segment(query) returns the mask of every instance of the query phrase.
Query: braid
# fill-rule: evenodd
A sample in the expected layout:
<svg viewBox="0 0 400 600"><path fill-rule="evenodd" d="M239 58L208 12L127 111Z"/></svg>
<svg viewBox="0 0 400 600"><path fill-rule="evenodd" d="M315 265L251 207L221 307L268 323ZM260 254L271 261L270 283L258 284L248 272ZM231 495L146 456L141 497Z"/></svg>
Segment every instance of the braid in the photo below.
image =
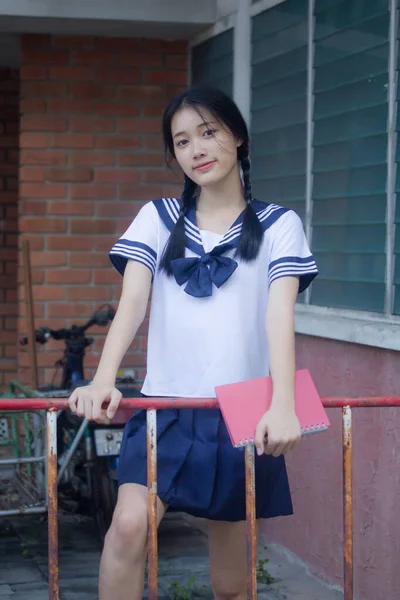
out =
<svg viewBox="0 0 400 600"><path fill-rule="evenodd" d="M171 261L178 258L184 258L185 254L185 217L193 202L193 196L197 186L195 182L185 175L185 183L181 198L181 204L179 217L172 231L167 244L164 250L160 265L160 270L165 272L168 276L172 276Z"/></svg>
<svg viewBox="0 0 400 600"><path fill-rule="evenodd" d="M253 200L251 188L251 181L250 177L251 165L249 157L249 149L247 144L242 144L238 149L238 157L242 169L243 179L244 194L247 205L245 210L241 233L238 246L238 253L243 260L249 262L255 259L258 254L263 236L263 230L260 222L252 204Z"/></svg>

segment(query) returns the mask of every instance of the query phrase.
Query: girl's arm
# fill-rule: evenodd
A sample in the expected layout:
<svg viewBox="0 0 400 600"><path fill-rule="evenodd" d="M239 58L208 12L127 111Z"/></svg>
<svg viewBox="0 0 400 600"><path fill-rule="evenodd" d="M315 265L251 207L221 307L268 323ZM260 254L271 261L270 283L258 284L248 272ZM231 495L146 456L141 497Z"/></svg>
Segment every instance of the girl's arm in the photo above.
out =
<svg viewBox="0 0 400 600"><path fill-rule="evenodd" d="M301 431L299 422L295 412L294 395L295 363L295 345L294 320L295 304L298 292L299 279L295 277L283 277L273 281L270 287L266 317L266 329L269 348L270 370L273 382L273 397L270 409L261 419L256 431L255 443L259 454L264 453L264 438L268 436L265 452L274 456L278 456L287 452L297 444L301 437Z"/></svg>
<svg viewBox="0 0 400 600"><path fill-rule="evenodd" d="M100 421L104 421L106 417L112 418L117 410L121 397L120 393L115 388L116 375L122 360L133 340L145 316L151 285L151 271L141 263L129 260L126 267L123 280L122 292L117 311L106 338L98 368L92 384L75 390L69 400L69 405L72 411L81 416ZM107 400L111 400L107 412L102 409L102 404Z"/></svg>

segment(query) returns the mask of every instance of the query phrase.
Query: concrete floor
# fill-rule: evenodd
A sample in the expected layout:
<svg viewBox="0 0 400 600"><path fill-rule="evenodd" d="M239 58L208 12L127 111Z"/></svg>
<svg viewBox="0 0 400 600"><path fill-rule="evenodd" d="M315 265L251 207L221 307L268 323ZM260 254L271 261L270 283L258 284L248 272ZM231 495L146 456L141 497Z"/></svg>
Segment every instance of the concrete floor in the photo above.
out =
<svg viewBox="0 0 400 600"><path fill-rule="evenodd" d="M160 527L159 536L159 599L186 600L198 598L209 600L213 598L209 580L207 541L204 523L175 513L168 513ZM47 523L45 517L31 516L0 520L0 600L47 600ZM60 600L94 600L98 598L97 581L100 553L100 548L92 520L69 515L60 514L59 542L60 546ZM343 593L324 585L309 574L305 568L288 557L280 548L274 546L266 548L261 542L258 559L269 559L263 566L276 580L273 585L258 584L258 596L260 600L338 600L343 598ZM192 593L188 593L191 581L193 585Z"/></svg>

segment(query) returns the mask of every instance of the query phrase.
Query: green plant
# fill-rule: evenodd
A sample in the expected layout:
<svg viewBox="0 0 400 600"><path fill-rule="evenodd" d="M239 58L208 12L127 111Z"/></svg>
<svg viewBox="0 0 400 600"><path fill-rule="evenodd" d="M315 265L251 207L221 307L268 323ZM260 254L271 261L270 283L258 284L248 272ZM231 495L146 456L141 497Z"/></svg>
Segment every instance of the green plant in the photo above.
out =
<svg viewBox="0 0 400 600"><path fill-rule="evenodd" d="M187 579L185 583L182 584L179 580L174 580L169 584L168 589L170 596L172 600L192 600L192 599L196 592L196 580L195 575L190 575Z"/></svg>
<svg viewBox="0 0 400 600"><path fill-rule="evenodd" d="M270 585L277 581L268 571L265 566L269 561L269 559L260 559L257 564L256 571L257 582L260 583Z"/></svg>

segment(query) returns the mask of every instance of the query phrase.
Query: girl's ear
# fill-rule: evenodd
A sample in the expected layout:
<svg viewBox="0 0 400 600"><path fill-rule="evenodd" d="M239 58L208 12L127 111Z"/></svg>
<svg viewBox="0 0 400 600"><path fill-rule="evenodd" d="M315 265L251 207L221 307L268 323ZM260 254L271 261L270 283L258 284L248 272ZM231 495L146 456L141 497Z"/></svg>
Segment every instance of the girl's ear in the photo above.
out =
<svg viewBox="0 0 400 600"><path fill-rule="evenodd" d="M241 139L237 139L236 141L236 145L238 149L241 145L242 147L243 141L242 139Z"/></svg>

